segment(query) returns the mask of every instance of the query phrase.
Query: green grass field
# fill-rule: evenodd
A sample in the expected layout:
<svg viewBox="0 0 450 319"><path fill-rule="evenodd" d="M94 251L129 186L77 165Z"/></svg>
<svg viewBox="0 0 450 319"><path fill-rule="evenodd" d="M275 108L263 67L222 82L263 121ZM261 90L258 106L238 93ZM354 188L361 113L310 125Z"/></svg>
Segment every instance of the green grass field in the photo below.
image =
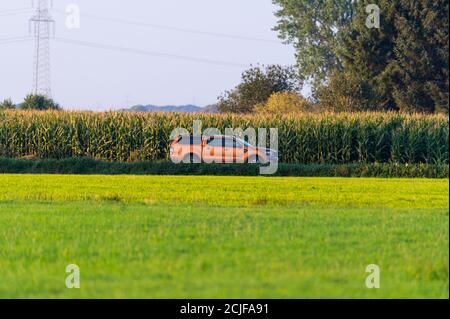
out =
<svg viewBox="0 0 450 319"><path fill-rule="evenodd" d="M0 175L0 298L88 298L349 298L410 298L449 297L449 223L448 180L226 177L8 175ZM65 288L66 266L75 263L81 268L81 289ZM381 269L381 289L367 289L365 267L370 264L378 264Z"/></svg>

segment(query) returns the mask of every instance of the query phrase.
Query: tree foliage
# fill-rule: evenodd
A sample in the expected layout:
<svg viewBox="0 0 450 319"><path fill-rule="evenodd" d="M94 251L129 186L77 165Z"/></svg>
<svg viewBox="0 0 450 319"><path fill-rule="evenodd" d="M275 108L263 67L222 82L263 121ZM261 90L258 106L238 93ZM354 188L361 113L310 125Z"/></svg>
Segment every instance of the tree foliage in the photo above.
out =
<svg viewBox="0 0 450 319"><path fill-rule="evenodd" d="M297 91L300 87L293 67L285 67L278 65L261 66L259 65L250 68L243 73L241 82L234 90L224 92L219 98L218 108L220 112L243 113L247 113L253 111L256 105L265 104L273 93L286 91L289 92Z"/></svg>
<svg viewBox="0 0 450 319"><path fill-rule="evenodd" d="M0 103L0 110L9 109L13 109L15 108L15 104L13 103L11 99L6 99L1 102Z"/></svg>
<svg viewBox="0 0 450 319"><path fill-rule="evenodd" d="M403 0L379 0L378 5L381 11L381 21L379 29L369 29L365 24L367 14L363 8L373 0L360 1L361 6L356 17L342 38L344 49L341 54L344 66L344 71L348 76L368 84L372 90L371 94L378 98L372 101L377 103L379 109L398 110L409 112L423 112L448 111L448 1L442 0L421 0L417 1ZM373 96L365 96L373 99Z"/></svg>
<svg viewBox="0 0 450 319"><path fill-rule="evenodd" d="M49 97L42 95L31 94L27 95L20 107L21 109L30 110L59 110L61 109L59 105L50 98L47 98Z"/></svg>
<svg viewBox="0 0 450 319"><path fill-rule="evenodd" d="M265 104L261 104L256 107L257 113L268 114L278 114L282 115L303 112L308 112L313 110L313 105L310 101L303 97L299 94L294 92L278 92L271 95L271 96Z"/></svg>
<svg viewBox="0 0 450 319"><path fill-rule="evenodd" d="M448 57L449 7L448 0L373 0L316 2L299 0L273 0L283 8L277 14L280 19L277 28L281 37L293 43L297 49L297 57L300 75L303 79L307 77L321 80L313 87L315 95L326 107L341 110L347 104L347 111L368 109L385 110L397 110L409 112L448 112L449 104L449 70ZM376 4L380 9L380 28L368 28L366 22L368 15L365 8L370 4Z"/></svg>
<svg viewBox="0 0 450 319"><path fill-rule="evenodd" d="M341 49L341 44L338 38L343 29L350 24L353 18L356 6L354 0L313 1L307 0L272 0L280 8L276 13L278 22L274 30L278 32L279 37L295 47L298 72L302 84L306 81L311 81L314 89L322 82L327 79L329 74L343 69L342 62L338 54Z"/></svg>
<svg viewBox="0 0 450 319"><path fill-rule="evenodd" d="M316 96L320 102L320 108L324 110L337 112L358 111L375 111L379 110L380 101L368 81L360 77L356 77L345 72L337 72L331 76L327 84L320 87L317 92Z"/></svg>
<svg viewBox="0 0 450 319"><path fill-rule="evenodd" d="M406 111L417 111L426 112L443 111L448 113L449 103L449 25L448 21L449 7L449 0L427 0L411 1L401 0L395 15L395 25L397 33L394 39L395 47L395 59L388 64L388 68L393 72L392 78L397 79L397 84L393 89L393 98L399 109Z"/></svg>

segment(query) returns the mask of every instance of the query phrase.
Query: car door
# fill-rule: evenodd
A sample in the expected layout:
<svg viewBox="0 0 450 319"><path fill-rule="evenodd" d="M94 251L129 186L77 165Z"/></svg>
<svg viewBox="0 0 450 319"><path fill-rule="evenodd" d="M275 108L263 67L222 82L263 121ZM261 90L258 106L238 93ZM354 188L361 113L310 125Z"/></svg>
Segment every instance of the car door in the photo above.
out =
<svg viewBox="0 0 450 319"><path fill-rule="evenodd" d="M236 163L245 163L245 155L247 151L246 150L244 144L237 140L235 140L234 155L235 164Z"/></svg>
<svg viewBox="0 0 450 319"><path fill-rule="evenodd" d="M203 154L203 158L206 163L223 163L224 159L224 138L222 137L213 136L213 137L208 138L205 147Z"/></svg>
<svg viewBox="0 0 450 319"><path fill-rule="evenodd" d="M236 158L236 142L234 138L230 137L225 137L224 142L224 162L227 163L234 163Z"/></svg>

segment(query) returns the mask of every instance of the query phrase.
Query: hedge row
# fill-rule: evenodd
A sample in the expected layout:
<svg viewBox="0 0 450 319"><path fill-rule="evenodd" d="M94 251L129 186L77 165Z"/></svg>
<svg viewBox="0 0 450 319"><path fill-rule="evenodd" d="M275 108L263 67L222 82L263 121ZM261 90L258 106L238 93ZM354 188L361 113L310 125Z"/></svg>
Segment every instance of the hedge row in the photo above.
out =
<svg viewBox="0 0 450 319"><path fill-rule="evenodd" d="M40 160L24 160L0 158L0 173L17 173L24 174L28 173L53 174L93 174L116 175L123 174L146 175L210 175L233 176L259 176L259 169L257 165L245 164L174 164L170 162L146 162L124 163L99 161L87 158L74 158L59 160L50 159ZM277 172L274 176L334 177L393 177L424 178L449 178L449 165L419 164L384 164L380 163L368 164L359 164L355 163L342 165L324 164L280 164Z"/></svg>

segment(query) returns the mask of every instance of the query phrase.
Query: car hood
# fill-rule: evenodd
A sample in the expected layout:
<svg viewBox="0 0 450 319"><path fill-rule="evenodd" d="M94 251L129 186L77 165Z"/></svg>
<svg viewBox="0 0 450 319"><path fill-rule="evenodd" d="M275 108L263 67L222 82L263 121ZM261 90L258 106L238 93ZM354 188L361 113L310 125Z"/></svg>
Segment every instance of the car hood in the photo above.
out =
<svg viewBox="0 0 450 319"><path fill-rule="evenodd" d="M263 152L267 153L268 150L271 153L278 153L278 151L268 148L260 147L253 147L256 149Z"/></svg>

